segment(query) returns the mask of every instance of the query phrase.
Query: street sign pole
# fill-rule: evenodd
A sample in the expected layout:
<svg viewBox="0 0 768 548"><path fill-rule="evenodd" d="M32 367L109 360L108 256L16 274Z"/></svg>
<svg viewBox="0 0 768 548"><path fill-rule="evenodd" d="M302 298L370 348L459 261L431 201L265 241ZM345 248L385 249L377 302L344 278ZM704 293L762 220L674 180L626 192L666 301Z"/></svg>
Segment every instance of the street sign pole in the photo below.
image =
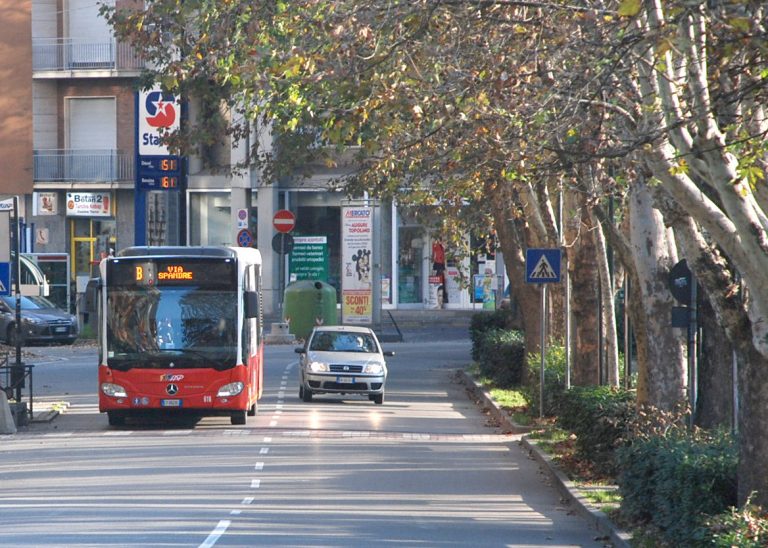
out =
<svg viewBox="0 0 768 548"><path fill-rule="evenodd" d="M546 340L546 330L547 288L547 284L541 284L541 337L540 354L541 358L540 367L540 418L544 418L544 395L545 373Z"/></svg>
<svg viewBox="0 0 768 548"><path fill-rule="evenodd" d="M23 381L24 377L21 349L21 338L22 338L20 274L20 234L19 209L18 197L14 195L13 200L12 239L13 258L12 267L15 279L13 283L15 294L15 323L16 327L15 348L15 364L12 373L12 385L15 385L16 391L15 398L17 402L21 402L21 392L24 385Z"/></svg>

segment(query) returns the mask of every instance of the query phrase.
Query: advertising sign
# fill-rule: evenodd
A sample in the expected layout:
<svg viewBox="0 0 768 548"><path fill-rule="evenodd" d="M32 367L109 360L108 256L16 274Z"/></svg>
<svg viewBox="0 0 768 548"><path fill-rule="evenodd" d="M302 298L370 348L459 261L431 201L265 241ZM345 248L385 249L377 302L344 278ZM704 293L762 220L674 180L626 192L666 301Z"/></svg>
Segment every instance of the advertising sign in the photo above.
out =
<svg viewBox="0 0 768 548"><path fill-rule="evenodd" d="M58 192L33 192L33 215L40 216L49 216L58 214Z"/></svg>
<svg viewBox="0 0 768 548"><path fill-rule="evenodd" d="M80 216L85 217L110 217L112 214L112 201L110 192L68 192L66 195L66 215L74 217Z"/></svg>
<svg viewBox="0 0 768 548"><path fill-rule="evenodd" d="M342 319L343 323L364 324L371 324L373 320L372 253L373 243L373 211L372 207L342 207L341 233L342 239Z"/></svg>
<svg viewBox="0 0 768 548"><path fill-rule="evenodd" d="M164 156L169 154L168 147L161 142L161 133L166 134L179 129L180 107L178 100L173 94L164 93L158 88L139 92L138 130L139 134L138 144L139 148L138 155Z"/></svg>
<svg viewBox="0 0 768 548"><path fill-rule="evenodd" d="M304 280L317 280L328 283L328 264L329 260L327 236L298 236L294 238L294 245L290 255L289 272L289 278L290 282Z"/></svg>

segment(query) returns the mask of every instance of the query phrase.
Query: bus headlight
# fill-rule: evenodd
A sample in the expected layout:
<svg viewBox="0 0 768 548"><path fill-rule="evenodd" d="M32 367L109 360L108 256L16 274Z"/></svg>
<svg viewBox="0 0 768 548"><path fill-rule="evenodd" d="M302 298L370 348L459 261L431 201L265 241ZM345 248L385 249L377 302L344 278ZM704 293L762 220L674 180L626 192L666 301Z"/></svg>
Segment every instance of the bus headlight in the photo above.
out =
<svg viewBox="0 0 768 548"><path fill-rule="evenodd" d="M235 396L241 393L244 387L244 383L240 382L235 382L224 385L218 389L217 397L228 397Z"/></svg>
<svg viewBox="0 0 768 548"><path fill-rule="evenodd" d="M124 387L116 384L110 383L101 383L101 389L104 394L108 396L118 398L122 398L127 397L127 393Z"/></svg>
<svg viewBox="0 0 768 548"><path fill-rule="evenodd" d="M317 361L313 361L308 364L308 369L312 372L325 372L329 371L329 367L327 363Z"/></svg>
<svg viewBox="0 0 768 548"><path fill-rule="evenodd" d="M377 363L373 363L365 366L364 373L378 375L383 374L384 368L382 364Z"/></svg>

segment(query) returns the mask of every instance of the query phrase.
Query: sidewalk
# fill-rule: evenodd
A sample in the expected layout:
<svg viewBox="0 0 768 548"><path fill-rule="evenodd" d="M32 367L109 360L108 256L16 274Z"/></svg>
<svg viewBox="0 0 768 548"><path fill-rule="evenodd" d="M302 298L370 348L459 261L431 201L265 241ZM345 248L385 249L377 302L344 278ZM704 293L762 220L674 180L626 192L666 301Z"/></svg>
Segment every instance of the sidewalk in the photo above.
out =
<svg viewBox="0 0 768 548"><path fill-rule="evenodd" d="M622 530L613 524L608 516L591 504L585 495L574 482L569 479L554 463L551 456L542 451L535 443L523 435L520 442L521 446L536 460L547 474L564 499L570 503L598 530L609 537L615 548L630 548L632 537L628 532ZM494 418L506 431L518 434L525 434L531 430L527 427L517 425L511 418L472 377L463 370L459 370L457 377L477 399L483 407L484 411Z"/></svg>

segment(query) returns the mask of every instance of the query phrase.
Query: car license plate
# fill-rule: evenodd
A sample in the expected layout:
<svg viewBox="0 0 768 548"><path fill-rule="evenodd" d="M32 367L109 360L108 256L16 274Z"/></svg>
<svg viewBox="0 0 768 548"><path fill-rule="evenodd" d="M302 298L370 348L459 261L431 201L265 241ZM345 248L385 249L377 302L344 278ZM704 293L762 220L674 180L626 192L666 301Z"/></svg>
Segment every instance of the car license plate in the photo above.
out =
<svg viewBox="0 0 768 548"><path fill-rule="evenodd" d="M60 333L62 333L67 332L68 328L66 327L57 327L56 329L55 327L55 332Z"/></svg>
<svg viewBox="0 0 768 548"><path fill-rule="evenodd" d="M164 407L181 407L182 405L182 400L178 399L165 399L161 400L161 406Z"/></svg>
<svg viewBox="0 0 768 548"><path fill-rule="evenodd" d="M354 384L354 378L352 377L337 377L337 383L340 384Z"/></svg>

